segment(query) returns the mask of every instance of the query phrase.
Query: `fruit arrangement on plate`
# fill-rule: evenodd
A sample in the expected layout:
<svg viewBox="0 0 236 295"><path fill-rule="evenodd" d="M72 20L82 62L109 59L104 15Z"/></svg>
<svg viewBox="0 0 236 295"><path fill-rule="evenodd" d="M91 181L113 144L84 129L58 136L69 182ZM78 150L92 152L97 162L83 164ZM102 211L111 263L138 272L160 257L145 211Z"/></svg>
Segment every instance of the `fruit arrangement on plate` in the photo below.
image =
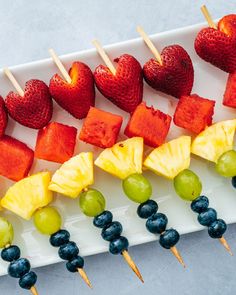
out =
<svg viewBox="0 0 236 295"><path fill-rule="evenodd" d="M185 202L191 202L190 209L198 215L197 219L201 226L207 226L209 236L214 239L218 239L228 252L232 254L230 247L225 238L227 227L224 214L220 210L209 207L209 196L211 192L206 187L201 174L202 164L207 165L199 157L215 164L215 171L221 176L232 179L233 188L236 188L236 152L234 148L234 139L236 128L235 110L236 106L236 25L236 15L225 15L216 25L211 18L205 6L202 10L209 24L209 28L203 28L195 37L194 47L197 55L207 62L229 74L220 108L225 108L231 115L215 122L214 117L220 100L191 93L197 79L191 57L182 45L175 44L166 46L161 53L141 27L137 27L138 32L150 50L154 57L140 64L137 58L130 54L125 53L111 61L107 53L97 40L93 41L99 55L105 64L96 65L94 72L82 61L77 60L71 63L71 68L68 72L52 48L49 52L60 73L52 76L48 85L43 80L33 79L26 82L24 90L8 68L3 70L17 92L8 92L5 98L0 97L0 174L6 183L1 189L0 210L0 245L2 259L8 263L8 273L11 277L18 278L20 287L30 290L33 295L38 294L36 288L37 274L31 270L30 255L23 259L24 249L16 238L13 244L15 226L16 237L22 236L17 224L27 224L36 248L41 244L40 237L29 223L31 218L38 233L49 237L49 243L53 248L58 248L58 257L66 261L66 268L73 273L79 273L88 286L92 285L84 269L84 258L79 254L79 249L101 241L95 229L100 229L102 239L110 244L102 244L103 250L108 250L112 254L120 254L143 283L144 281L140 271L130 255L129 242L134 235L129 232L130 225L127 219L135 224L139 221L133 217L132 204L119 197L118 202L125 202L127 210L123 215L115 213L121 205L111 206L111 199L114 194L121 197L122 193L130 200L138 204L136 210L138 217L146 220L146 231L142 225L136 227L141 234L151 240L152 235L159 235L159 243L162 248L170 250L181 264L186 267L177 245L180 239L180 223L171 221L173 210L180 208L184 215L187 211L175 197L166 202L166 208L155 196L159 191L159 186L165 186L165 194L176 194ZM158 97L157 102L151 105L145 91L148 86L151 95L161 94L164 98ZM81 226L85 236L90 235L94 238L85 242L76 229ZM73 226L69 226L67 207L73 208ZM28 132L29 140L23 140L24 132ZM193 161L199 164L200 170L192 166ZM102 170L115 177L114 179L101 172ZM20 131L16 137L14 132L18 127ZM215 203L215 198L210 198L211 204ZM191 161L191 154L198 156ZM95 85L99 93L96 99ZM159 176L155 178L148 170ZM15 224L10 222L11 217L15 220ZM189 214L189 220L195 219ZM89 217L94 219L91 225ZM166 103L161 105L162 99ZM160 177L167 179L160 181Z"/></svg>

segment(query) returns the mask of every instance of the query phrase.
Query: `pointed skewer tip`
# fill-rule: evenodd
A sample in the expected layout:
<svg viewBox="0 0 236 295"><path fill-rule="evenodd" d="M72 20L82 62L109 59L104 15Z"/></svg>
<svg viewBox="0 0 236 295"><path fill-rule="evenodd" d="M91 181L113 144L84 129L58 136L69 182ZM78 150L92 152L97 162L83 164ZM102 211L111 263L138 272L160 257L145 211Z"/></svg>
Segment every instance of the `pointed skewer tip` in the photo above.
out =
<svg viewBox="0 0 236 295"><path fill-rule="evenodd" d="M93 288L91 283L86 273L83 268L78 268L78 273L79 273L81 277L88 286L92 289Z"/></svg>
<svg viewBox="0 0 236 295"><path fill-rule="evenodd" d="M38 294L37 290L35 286L33 286L33 288L32 286L30 290L32 294L33 295L38 295Z"/></svg>
<svg viewBox="0 0 236 295"><path fill-rule="evenodd" d="M122 253L122 255L126 261L127 263L136 275L140 280L143 284L144 282L143 278L138 268L129 254L127 250L124 250Z"/></svg>
<svg viewBox="0 0 236 295"><path fill-rule="evenodd" d="M184 262L182 257L176 247L174 246L175 247L171 247L170 249L172 253L184 268L186 268L186 266Z"/></svg>
<svg viewBox="0 0 236 295"><path fill-rule="evenodd" d="M233 255L233 254L230 247L228 243L224 237L223 237L219 238L220 243L223 245L223 246L228 252L232 257Z"/></svg>

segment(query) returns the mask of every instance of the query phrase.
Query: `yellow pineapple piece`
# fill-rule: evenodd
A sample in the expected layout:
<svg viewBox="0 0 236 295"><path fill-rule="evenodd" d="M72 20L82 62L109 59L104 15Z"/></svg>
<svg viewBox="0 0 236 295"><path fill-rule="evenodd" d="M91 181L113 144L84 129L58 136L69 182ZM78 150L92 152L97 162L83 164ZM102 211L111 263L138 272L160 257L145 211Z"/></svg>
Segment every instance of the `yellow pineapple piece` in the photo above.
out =
<svg viewBox="0 0 236 295"><path fill-rule="evenodd" d="M95 165L107 172L121 179L124 179L130 175L136 173L142 173L143 149L143 138L139 137L135 137L119 142L110 148L106 148L98 157L95 162Z"/></svg>
<svg viewBox="0 0 236 295"><path fill-rule="evenodd" d="M192 153L212 162L217 162L218 158L225 152L229 150L233 149L233 142L236 126L236 119L224 121L214 124L203 131L193 140L191 150Z"/></svg>
<svg viewBox="0 0 236 295"><path fill-rule="evenodd" d="M144 166L152 171L157 174L165 177L169 179L173 179L177 175L183 170L188 168L190 164L190 158L191 136L182 136L178 138L170 141L153 150L145 160L144 162Z"/></svg>
<svg viewBox="0 0 236 295"><path fill-rule="evenodd" d="M29 220L37 209L43 207L47 205L52 201L53 197L52 192L48 190L48 186L50 182L50 172L41 172L23 179L17 182L9 188L5 195L1 200L1 206L6 209L18 215L27 220Z"/></svg>
<svg viewBox="0 0 236 295"><path fill-rule="evenodd" d="M60 193L64 195L72 198L76 198L83 189L90 185L94 183L93 166L93 154L90 152L83 152L67 161L57 170L53 176L50 184L49 189L55 192Z"/></svg>

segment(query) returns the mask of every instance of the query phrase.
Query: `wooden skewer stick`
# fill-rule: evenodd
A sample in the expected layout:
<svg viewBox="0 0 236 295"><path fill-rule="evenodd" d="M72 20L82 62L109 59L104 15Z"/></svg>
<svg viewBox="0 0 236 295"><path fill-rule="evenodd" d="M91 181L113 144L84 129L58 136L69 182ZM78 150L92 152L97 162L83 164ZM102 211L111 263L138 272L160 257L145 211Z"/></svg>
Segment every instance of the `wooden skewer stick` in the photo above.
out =
<svg viewBox="0 0 236 295"><path fill-rule="evenodd" d="M6 75L14 87L18 93L19 95L23 97L24 96L24 92L20 85L19 84L16 79L13 75L11 71L7 68L3 69L4 74Z"/></svg>
<svg viewBox="0 0 236 295"><path fill-rule="evenodd" d="M86 273L83 268L78 268L78 270L77 268L78 272L86 284L92 289L92 285Z"/></svg>
<svg viewBox="0 0 236 295"><path fill-rule="evenodd" d="M37 290L35 286L33 286L33 288L32 286L30 290L32 294L33 295L38 295L38 294Z"/></svg>
<svg viewBox="0 0 236 295"><path fill-rule="evenodd" d="M114 76L116 74L116 70L113 64L105 51L98 40L93 40L92 42L100 56L103 60L106 65Z"/></svg>
<svg viewBox="0 0 236 295"><path fill-rule="evenodd" d="M51 56L56 65L60 71L64 79L69 83L71 83L71 81L72 81L70 76L64 66L59 58L53 49L49 49L49 53Z"/></svg>
<svg viewBox="0 0 236 295"><path fill-rule="evenodd" d="M175 246L173 247L170 248L170 249L173 254L183 267L185 268L186 266L179 252Z"/></svg>
<svg viewBox="0 0 236 295"><path fill-rule="evenodd" d="M222 238L219 238L220 243L222 244L232 257L233 255L233 254L229 245L224 237L220 237Z"/></svg>
<svg viewBox="0 0 236 295"><path fill-rule="evenodd" d="M122 253L122 255L130 267L137 276L141 281L143 284L144 282L144 281L140 272L138 268L129 254L127 250L124 250Z"/></svg>
<svg viewBox="0 0 236 295"><path fill-rule="evenodd" d="M157 49L154 45L152 41L151 41L149 37L146 33L141 26L137 26L137 31L143 39L150 50L160 65L162 65L162 61L161 56Z"/></svg>
<svg viewBox="0 0 236 295"><path fill-rule="evenodd" d="M217 29L217 27L212 18L206 6L204 4L201 8L201 10L204 16L208 23L209 27L216 29Z"/></svg>

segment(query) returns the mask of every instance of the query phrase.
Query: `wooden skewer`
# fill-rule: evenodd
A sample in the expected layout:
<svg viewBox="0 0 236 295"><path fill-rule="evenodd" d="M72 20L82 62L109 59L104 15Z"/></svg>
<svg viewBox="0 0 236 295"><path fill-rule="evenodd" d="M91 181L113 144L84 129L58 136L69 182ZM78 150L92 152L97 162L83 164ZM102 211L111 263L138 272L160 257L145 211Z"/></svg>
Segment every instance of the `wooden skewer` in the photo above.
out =
<svg viewBox="0 0 236 295"><path fill-rule="evenodd" d="M204 16L208 23L209 27L216 29L217 29L217 27L212 18L206 6L204 4L201 8L201 10Z"/></svg>
<svg viewBox="0 0 236 295"><path fill-rule="evenodd" d="M141 281L143 284L144 282L144 281L140 272L138 268L133 260L129 254L127 250L124 250L122 253L122 255L130 267Z"/></svg>
<svg viewBox="0 0 236 295"><path fill-rule="evenodd" d="M92 289L92 285L86 273L83 268L78 268L78 270L77 268L78 272L86 284Z"/></svg>
<svg viewBox="0 0 236 295"><path fill-rule="evenodd" d="M100 56L103 60L106 65L114 76L116 74L116 70L113 64L105 51L98 40L93 40L92 42Z"/></svg>
<svg viewBox="0 0 236 295"><path fill-rule="evenodd" d="M19 84L16 79L13 75L11 71L8 68L4 68L3 71L4 73L8 78L18 93L19 95L23 97L24 96L24 92L20 85Z"/></svg>
<svg viewBox="0 0 236 295"><path fill-rule="evenodd" d="M170 249L172 253L184 268L186 267L186 266L179 252L175 246L173 247L170 248Z"/></svg>
<svg viewBox="0 0 236 295"><path fill-rule="evenodd" d="M162 65L162 61L161 56L157 49L154 45L152 41L151 41L149 37L146 33L141 26L137 26L137 31L143 39L146 44L156 59L160 65Z"/></svg>
<svg viewBox="0 0 236 295"><path fill-rule="evenodd" d="M38 294L37 290L35 286L33 286L33 288L32 286L30 290L33 295L38 295Z"/></svg>
<svg viewBox="0 0 236 295"><path fill-rule="evenodd" d="M49 53L51 56L56 65L60 71L64 79L69 83L71 83L71 81L72 81L70 76L64 66L59 58L53 49L49 49Z"/></svg>
<svg viewBox="0 0 236 295"><path fill-rule="evenodd" d="M220 243L222 244L232 257L233 255L233 254L229 245L224 237L220 237L222 238L219 238Z"/></svg>

